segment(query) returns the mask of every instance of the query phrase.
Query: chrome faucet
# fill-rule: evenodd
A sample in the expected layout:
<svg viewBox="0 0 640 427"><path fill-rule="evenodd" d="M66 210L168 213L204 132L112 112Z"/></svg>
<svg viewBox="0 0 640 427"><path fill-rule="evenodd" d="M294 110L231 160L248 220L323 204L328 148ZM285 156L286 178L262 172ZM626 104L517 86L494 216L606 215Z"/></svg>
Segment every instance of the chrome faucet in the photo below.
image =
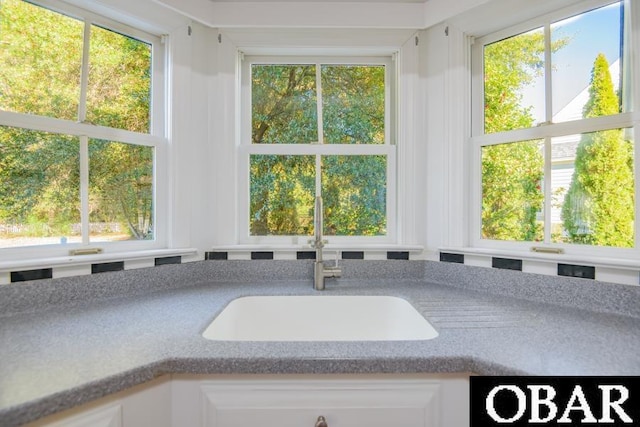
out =
<svg viewBox="0 0 640 427"><path fill-rule="evenodd" d="M317 196L315 200L314 215L314 239L310 240L309 242L312 248L315 248L316 252L316 258L314 264L314 290L324 290L325 286L325 278L330 277L340 277L342 272L338 265L337 266L338 261L336 256L336 265L332 267L328 267L324 265L322 251L327 241L322 239L323 221L323 205L321 196Z"/></svg>

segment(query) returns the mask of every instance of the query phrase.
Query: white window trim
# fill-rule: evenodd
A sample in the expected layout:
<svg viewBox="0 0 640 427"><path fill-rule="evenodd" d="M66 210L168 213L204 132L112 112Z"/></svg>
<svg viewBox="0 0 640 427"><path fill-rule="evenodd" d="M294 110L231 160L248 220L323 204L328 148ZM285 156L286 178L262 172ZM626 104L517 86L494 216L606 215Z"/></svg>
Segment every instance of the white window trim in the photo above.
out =
<svg viewBox="0 0 640 427"><path fill-rule="evenodd" d="M397 71L395 62L391 56L312 56L245 56L239 51L240 65L240 121L237 164L239 193L237 199L238 218L237 227L237 241L242 245L280 245L285 244L304 245L311 236L251 236L249 228L249 162L251 154L310 155L387 155L387 185L386 189L387 225L387 234L383 236L327 236L332 245L358 245L393 244L397 242L397 168L395 110L395 94L397 90ZM251 144L251 101L250 72L252 64L341 64L386 65L385 80L385 144Z"/></svg>
<svg viewBox="0 0 640 427"><path fill-rule="evenodd" d="M24 260L39 260L57 257L67 257L70 250L86 247L100 247L107 253L126 253L134 251L145 251L166 248L168 240L168 178L165 173L158 172L168 170L168 153L166 133L166 50L161 37L137 29L120 23L78 7L51 0L38 0L31 3L76 19L86 23L83 47L86 51L89 34L86 28L91 25L97 25L150 44L152 48L152 87L150 112L151 126L148 134L139 133L69 120L5 111L0 111L0 125L75 136L79 138L81 175L88 164L88 153L82 148L89 139L98 139L124 143L154 147L154 221L154 240L137 241L54 244L0 248L3 259L7 261ZM79 192L88 185L88 176L83 176L81 180ZM86 67L86 59L83 59L83 71ZM79 114L82 114L83 106L79 106ZM83 218L83 226L87 222L89 218Z"/></svg>
<svg viewBox="0 0 640 427"><path fill-rule="evenodd" d="M591 263L594 259L606 259L606 265L639 266L640 250L640 200L640 114L637 110L640 102L640 77L637 72L640 68L640 58L636 55L629 55L631 69L636 71L631 73L632 103L631 111L613 116L599 117L570 122L546 123L538 127L487 134L483 133L484 114L483 109L483 49L485 45L513 36L561 19L614 3L610 0L588 0L488 35L475 40L471 47L472 65L472 135L469 142L470 158L469 212L470 222L469 251L491 251L497 253L509 253L515 256L526 256L531 254L532 247L548 247L562 249L564 255L540 255L533 258L562 260L567 257L575 261L584 260ZM482 200L481 151L483 146L536 139L547 139L560 136L592 132L614 128L632 128L634 136L635 198L635 248L596 247L584 245L535 242L516 242L481 239L481 212ZM640 42L640 7L627 0L625 5L631 12L631 42L636 52ZM545 219L548 215L549 208L545 207Z"/></svg>

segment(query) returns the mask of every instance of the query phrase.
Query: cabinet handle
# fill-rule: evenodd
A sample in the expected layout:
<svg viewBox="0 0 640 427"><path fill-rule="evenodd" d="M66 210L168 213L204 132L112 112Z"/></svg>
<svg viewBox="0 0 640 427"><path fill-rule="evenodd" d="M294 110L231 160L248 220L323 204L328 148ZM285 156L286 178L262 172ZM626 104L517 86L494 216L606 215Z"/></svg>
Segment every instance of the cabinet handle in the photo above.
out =
<svg viewBox="0 0 640 427"><path fill-rule="evenodd" d="M315 427L328 427L328 425L326 421L324 416L319 416L316 422Z"/></svg>

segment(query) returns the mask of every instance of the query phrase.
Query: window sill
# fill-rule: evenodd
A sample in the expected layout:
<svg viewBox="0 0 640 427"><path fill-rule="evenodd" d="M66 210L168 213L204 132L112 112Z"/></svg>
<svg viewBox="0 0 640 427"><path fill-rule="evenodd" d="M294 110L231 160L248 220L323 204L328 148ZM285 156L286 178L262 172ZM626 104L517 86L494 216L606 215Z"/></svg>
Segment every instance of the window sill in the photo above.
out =
<svg viewBox="0 0 640 427"><path fill-rule="evenodd" d="M116 261L133 261L161 257L193 255L197 254L197 250L193 248L184 248L180 249L164 249L121 252L105 253L94 255L84 255L33 259L31 260L0 262L0 273L29 269L60 267L68 267Z"/></svg>
<svg viewBox="0 0 640 427"><path fill-rule="evenodd" d="M417 245L371 244L353 244L329 243L322 249L325 259L353 259L378 260L395 259L389 254L398 253L403 253L411 259L422 259L424 247ZM281 260L288 260L305 259L297 257L300 252L316 252L311 246L306 244L245 244L218 246L212 247L211 251L224 253L225 259L236 260L252 259L254 254L265 251L270 259Z"/></svg>
<svg viewBox="0 0 640 427"><path fill-rule="evenodd" d="M240 252L253 251L269 250L274 252L281 251L297 251L314 250L305 240L305 244L241 244L235 245L213 246L210 250L217 251ZM326 250L334 250L347 251L351 250L372 251L409 251L413 252L422 251L424 247L417 245L374 244L353 244L327 243L324 248Z"/></svg>

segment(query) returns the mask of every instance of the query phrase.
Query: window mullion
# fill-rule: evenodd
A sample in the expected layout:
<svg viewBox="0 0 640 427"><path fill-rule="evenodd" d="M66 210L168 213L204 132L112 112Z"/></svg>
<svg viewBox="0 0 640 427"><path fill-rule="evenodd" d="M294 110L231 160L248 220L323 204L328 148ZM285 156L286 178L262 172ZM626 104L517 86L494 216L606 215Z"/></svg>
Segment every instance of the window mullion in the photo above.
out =
<svg viewBox="0 0 640 427"><path fill-rule="evenodd" d="M82 244L87 246L90 242L89 237L90 228L89 215L89 155L88 142L89 138L86 136L81 136L80 139L80 188L81 210L81 222Z"/></svg>
<svg viewBox="0 0 640 427"><path fill-rule="evenodd" d="M85 21L83 40L83 50L81 70L80 95L78 110L78 120L81 124L86 121L87 105L87 100L89 65L90 44L91 26L90 22Z"/></svg>
<svg viewBox="0 0 640 427"><path fill-rule="evenodd" d="M544 241L545 245L551 243L551 214L552 192L552 153L551 138L545 138L544 143L544 178L543 182L544 186L543 190L544 200L543 207L544 225L543 229Z"/></svg>
<svg viewBox="0 0 640 427"><path fill-rule="evenodd" d="M81 223L82 245L90 245L89 197L89 152L88 143L89 139L87 135L80 135L80 188L81 210ZM83 49L81 70L80 97L78 107L78 121L83 124L86 120L89 65L91 24L85 20L83 39Z"/></svg>
<svg viewBox="0 0 640 427"><path fill-rule="evenodd" d="M322 196L322 157L320 154L316 154L315 157L315 192L316 196Z"/></svg>
<svg viewBox="0 0 640 427"><path fill-rule="evenodd" d="M542 189L544 198L543 205L543 240L545 244L551 243L551 217L552 185L552 155L551 138L546 137L544 141L544 166L543 179L544 188ZM545 91L545 122L548 124L552 123L553 113L552 59L551 26L547 22L544 27L545 52L544 55Z"/></svg>
<svg viewBox="0 0 640 427"><path fill-rule="evenodd" d="M318 144L324 144L323 125L323 98L322 93L321 70L321 64L316 63L316 90L317 108Z"/></svg>
<svg viewBox="0 0 640 427"><path fill-rule="evenodd" d="M316 88L317 110L317 124L318 144L324 144L323 125L323 101L322 92L321 69L321 64L316 63ZM322 163L320 154L316 154L315 159L315 192L316 196L322 196Z"/></svg>
<svg viewBox="0 0 640 427"><path fill-rule="evenodd" d="M551 31L550 24L546 23L544 29L545 49L544 62L545 84L545 123L552 123L553 114L552 71L552 56Z"/></svg>

